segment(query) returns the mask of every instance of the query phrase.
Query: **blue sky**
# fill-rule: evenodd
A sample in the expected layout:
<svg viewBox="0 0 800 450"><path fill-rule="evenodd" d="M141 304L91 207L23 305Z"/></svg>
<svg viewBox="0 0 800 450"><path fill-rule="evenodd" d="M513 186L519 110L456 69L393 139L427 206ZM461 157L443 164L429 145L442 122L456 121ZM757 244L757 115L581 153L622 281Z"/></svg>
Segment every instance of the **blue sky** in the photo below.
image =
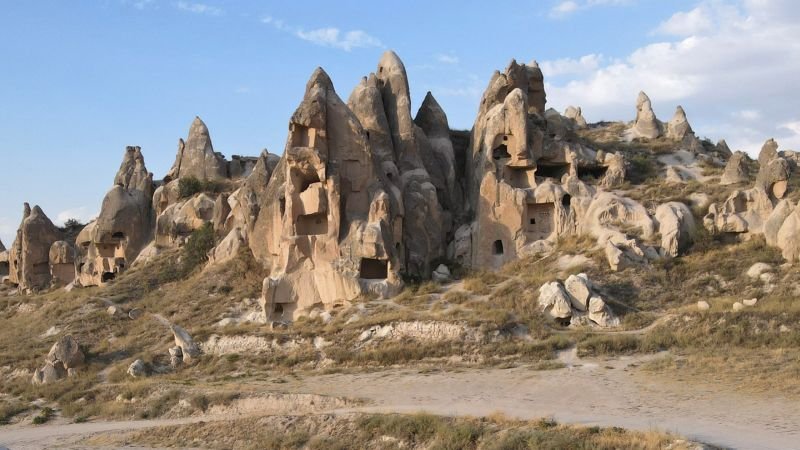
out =
<svg viewBox="0 0 800 450"><path fill-rule="evenodd" d="M482 93L494 69L503 69L512 57L526 62L536 58L542 65L547 82L548 105L561 110L571 104L582 106L586 117L591 120L631 120L637 91L646 89L661 120L668 120L677 104L682 104L699 135L727 139L731 146L753 152L767 138L776 137L784 148L800 148L800 118L796 91L800 62L800 6L790 0L599 0L412 2L387 6L373 2L284 2L189 0L0 1L0 168L0 239L9 247L25 201L40 205L56 223L71 216L86 220L98 212L103 195L109 189L126 145L141 145L148 169L161 179L173 162L178 138L184 137L195 114L201 116L209 127L216 150L226 154L257 155L263 148L282 153L289 117L303 96L305 82L315 67L322 66L331 76L339 95L345 99L361 77L374 70L382 51L393 48L407 64L415 111L427 91L431 90L447 112L452 128L470 129Z"/></svg>

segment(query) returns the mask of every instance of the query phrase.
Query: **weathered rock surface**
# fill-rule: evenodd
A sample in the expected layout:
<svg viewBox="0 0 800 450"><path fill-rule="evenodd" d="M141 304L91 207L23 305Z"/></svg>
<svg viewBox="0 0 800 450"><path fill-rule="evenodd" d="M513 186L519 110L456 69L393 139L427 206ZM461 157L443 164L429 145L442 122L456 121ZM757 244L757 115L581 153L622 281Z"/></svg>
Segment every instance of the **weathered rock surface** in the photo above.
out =
<svg viewBox="0 0 800 450"><path fill-rule="evenodd" d="M190 127L186 141L179 140L178 149L175 161L168 175L166 180L175 180L182 177L191 177L200 180L218 180L227 178L227 163L222 155L214 151L209 131L206 125L199 117L195 117Z"/></svg>
<svg viewBox="0 0 800 450"><path fill-rule="evenodd" d="M16 238L8 254L9 262L9 282L17 286L21 290L40 290L49 287L52 279L49 261L50 251L52 244L63 239L63 233L52 223L38 205L32 208L25 202L22 222L17 232Z"/></svg>
<svg viewBox="0 0 800 450"><path fill-rule="evenodd" d="M186 330L179 326L174 324L170 327L174 337L175 346L180 348L183 362L187 363L200 355L200 350L193 340L190 334Z"/></svg>
<svg viewBox="0 0 800 450"><path fill-rule="evenodd" d="M131 363L127 370L127 374L135 378L143 377L147 376L147 367L144 361L140 359L138 359Z"/></svg>
<svg viewBox="0 0 800 450"><path fill-rule="evenodd" d="M745 165L745 162L748 158L747 154L741 151L736 151L727 162L723 173L720 180L720 184L725 185L737 184L747 182L749 178L747 172Z"/></svg>
<svg viewBox="0 0 800 450"><path fill-rule="evenodd" d="M640 92L637 99L636 106L637 111L635 120L631 130L634 137L653 139L660 137L662 134L662 125L658 120L652 108L651 100L644 92Z"/></svg>
<svg viewBox="0 0 800 450"><path fill-rule="evenodd" d="M682 140L689 134L693 133L692 129L689 123L684 110L681 106L678 106L672 119L667 124L667 129L666 136L671 139Z"/></svg>
<svg viewBox="0 0 800 450"><path fill-rule="evenodd" d="M549 317L562 323L585 324L586 319L602 327L613 327L619 325L619 320L600 295L594 289L593 285L586 274L582 273L577 275L572 275L563 283L556 281L545 283L539 290L538 305Z"/></svg>
<svg viewBox="0 0 800 450"><path fill-rule="evenodd" d="M77 341L70 335L65 335L58 340L51 348L46 359L49 362L61 361L66 369L77 368L84 364L85 357Z"/></svg>
<svg viewBox="0 0 800 450"><path fill-rule="evenodd" d="M585 119L582 114L582 108L570 106L566 108L564 115L566 117L574 122L576 128L586 128L588 125Z"/></svg>
<svg viewBox="0 0 800 450"><path fill-rule="evenodd" d="M692 212L685 204L678 202L671 202L660 205L656 210L655 217L659 225L659 233L661 236L661 244L662 254L668 256L673 257L677 256L691 245L694 235L696 231L694 218Z"/></svg>

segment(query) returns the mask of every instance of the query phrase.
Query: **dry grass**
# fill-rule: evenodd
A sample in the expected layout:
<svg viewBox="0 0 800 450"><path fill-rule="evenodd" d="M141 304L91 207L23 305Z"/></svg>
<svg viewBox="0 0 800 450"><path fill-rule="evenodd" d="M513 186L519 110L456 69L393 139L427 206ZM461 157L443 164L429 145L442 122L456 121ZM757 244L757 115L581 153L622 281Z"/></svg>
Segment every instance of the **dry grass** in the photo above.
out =
<svg viewBox="0 0 800 450"><path fill-rule="evenodd" d="M302 416L288 420L280 416L174 426L133 433L115 440L96 438L90 440L90 444L248 449L337 449L368 448L391 449L409 448L477 450L557 448L584 449L685 449L689 446L671 435L654 431L638 432L615 428L565 426L548 419L529 421L512 420L499 415L488 418L452 418L421 414L410 415L390 414L352 414L339 416L325 415Z"/></svg>

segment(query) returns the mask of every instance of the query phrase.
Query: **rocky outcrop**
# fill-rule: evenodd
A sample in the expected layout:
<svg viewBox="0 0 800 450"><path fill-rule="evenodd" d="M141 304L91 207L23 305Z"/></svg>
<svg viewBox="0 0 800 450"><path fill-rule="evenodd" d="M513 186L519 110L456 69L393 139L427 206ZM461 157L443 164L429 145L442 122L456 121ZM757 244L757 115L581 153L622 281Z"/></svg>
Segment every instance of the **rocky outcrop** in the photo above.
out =
<svg viewBox="0 0 800 450"><path fill-rule="evenodd" d="M781 157L775 157L765 164L761 165L756 180L756 188L763 190L776 199L781 199L786 195L788 188L788 183L790 175L790 167L788 161Z"/></svg>
<svg viewBox="0 0 800 450"><path fill-rule="evenodd" d="M539 288L538 305L547 316L562 324L577 325L595 324L604 327L613 327L619 325L619 320L603 299L597 292L586 274L582 273L577 275L572 275L563 282L557 281L546 283Z"/></svg>
<svg viewBox="0 0 800 450"><path fill-rule="evenodd" d="M9 262L9 283L17 285L20 290L29 291L41 290L49 287L52 279L50 268L50 249L54 242L63 240L63 233L52 223L38 205L32 208L25 202L22 222L18 230L16 238L8 254Z"/></svg>
<svg viewBox="0 0 800 450"><path fill-rule="evenodd" d="M169 181L184 177L191 177L200 180L218 180L228 178L227 163L223 155L214 151L209 131L206 125L199 117L195 117L190 127L186 141L180 138L176 159L165 180Z"/></svg>
<svg viewBox="0 0 800 450"><path fill-rule="evenodd" d="M174 324L170 326L174 338L175 346L179 348L181 352L182 361L187 364L199 356L201 352L199 348L193 340L190 334L186 330L179 326Z"/></svg>
<svg viewBox="0 0 800 450"><path fill-rule="evenodd" d="M283 157L270 179L259 217L265 223L259 228L268 231L266 235L252 234L250 242L262 241L259 252L265 251L270 276L265 280L261 302L268 320L290 319L311 310L316 305L330 307L353 299L365 291L376 291L386 294L402 285L399 278L403 240L403 216L392 208L384 176L373 156L367 134L356 117L337 95L327 74L321 69L317 69L307 84L304 99L293 115L289 127L290 131ZM418 230L420 241L432 234ZM406 147L409 153L415 153L415 148ZM432 188L433 202L438 201ZM407 160L414 160L413 155L406 155ZM406 118L410 125L410 112Z"/></svg>
<svg viewBox="0 0 800 450"><path fill-rule="evenodd" d="M741 151L737 151L729 158L727 162L720 180L720 184L725 185L737 184L747 182L749 179L745 163L749 159L746 153Z"/></svg>
<svg viewBox="0 0 800 450"><path fill-rule="evenodd" d="M0 240L0 284L4 283L9 274L9 260L8 251Z"/></svg>
<svg viewBox="0 0 800 450"><path fill-rule="evenodd" d="M682 141L686 136L694 133L689 123L684 110L681 106L678 106L672 119L667 124L666 136L671 139Z"/></svg>
<svg viewBox="0 0 800 450"><path fill-rule="evenodd" d="M774 139L768 139L763 145L760 151L758 158L759 167L764 167L771 161L779 156L777 149L779 147L777 143Z"/></svg>
<svg viewBox="0 0 800 450"><path fill-rule="evenodd" d="M588 124L582 114L582 108L570 106L566 108L564 115L566 117L574 122L574 127L578 129L587 128Z"/></svg>
<svg viewBox="0 0 800 450"><path fill-rule="evenodd" d="M658 230L661 237L661 252L662 256L676 257L690 247L695 233L696 232L694 218L691 211L685 204L678 202L671 202L660 205L655 212L655 218L658 223Z"/></svg>
<svg viewBox="0 0 800 450"><path fill-rule="evenodd" d="M45 360L45 364L43 368L35 370L31 382L34 384L44 384L56 382L70 375L74 374L77 369L83 365L85 361L85 357L77 341L71 335L67 335L60 338L51 348Z"/></svg>
<svg viewBox="0 0 800 450"><path fill-rule="evenodd" d="M128 146L125 151L121 165L114 179L114 185L104 198L98 218L81 231L76 241L80 253L77 278L81 285L87 286L99 285L113 279L129 267L141 252L153 238L155 219L152 202L154 192L153 175L147 171L140 147Z"/></svg>
<svg viewBox="0 0 800 450"><path fill-rule="evenodd" d="M631 130L634 137L650 139L659 138L662 134L662 125L658 120L652 108L651 102L649 98L644 92L640 92L637 99L636 106L637 111L635 120Z"/></svg>
<svg viewBox="0 0 800 450"><path fill-rule="evenodd" d="M51 276L54 283L64 284L68 284L74 281L76 273L75 264L75 250L72 245L65 241L56 241L51 246L49 252L49 263Z"/></svg>

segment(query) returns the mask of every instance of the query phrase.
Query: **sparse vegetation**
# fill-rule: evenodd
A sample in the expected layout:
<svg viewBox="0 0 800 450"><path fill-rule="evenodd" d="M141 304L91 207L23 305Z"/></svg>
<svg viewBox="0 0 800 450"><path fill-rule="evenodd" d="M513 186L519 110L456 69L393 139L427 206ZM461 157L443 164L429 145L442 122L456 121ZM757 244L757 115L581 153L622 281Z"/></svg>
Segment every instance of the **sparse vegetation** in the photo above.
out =
<svg viewBox="0 0 800 450"><path fill-rule="evenodd" d="M212 180L200 180L194 177L181 177L178 181L179 198L183 199L191 197L199 193L207 193L212 194L221 192L227 188L223 183Z"/></svg>

